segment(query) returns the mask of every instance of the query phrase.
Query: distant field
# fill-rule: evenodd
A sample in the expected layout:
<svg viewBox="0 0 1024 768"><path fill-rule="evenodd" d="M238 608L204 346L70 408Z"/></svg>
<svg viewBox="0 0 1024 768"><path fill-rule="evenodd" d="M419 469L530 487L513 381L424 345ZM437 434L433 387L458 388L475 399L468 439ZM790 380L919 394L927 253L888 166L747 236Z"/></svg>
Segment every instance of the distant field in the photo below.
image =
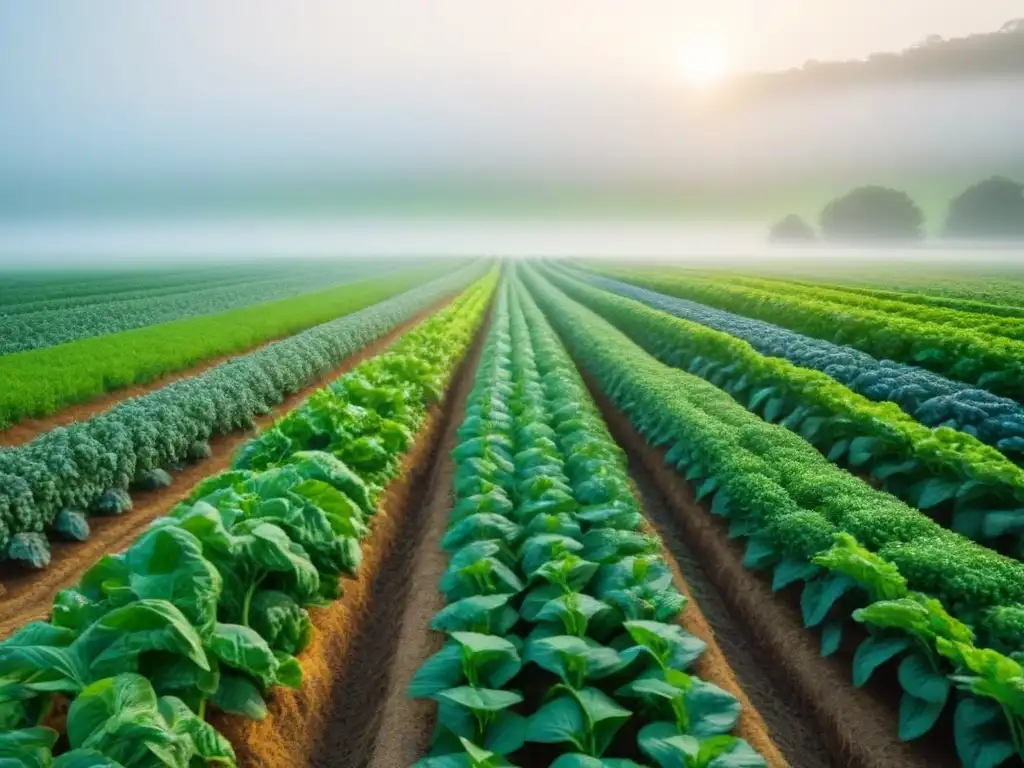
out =
<svg viewBox="0 0 1024 768"><path fill-rule="evenodd" d="M1019 263L990 264L980 260L986 254L978 254L979 261L972 263L969 250L960 264L889 264L851 259L841 262L822 259L801 262L764 260L759 263L746 263L743 268L703 269L693 271L697 274L718 275L725 277L730 274L751 273L780 279L844 287L863 292L880 291L880 295L894 293L914 294L912 301L942 305L945 298L955 300L950 306L970 309L972 304L956 304L956 300L1003 306L1024 316L1024 259Z"/></svg>
<svg viewBox="0 0 1024 768"><path fill-rule="evenodd" d="M343 261L282 263L277 261L268 265L241 265L230 268L196 269L187 272L130 275L85 273L74 278L0 273L0 355L59 345L79 339L105 335L194 316L214 314L241 307L264 303L353 281L399 268L394 260L356 262Z"/></svg>
<svg viewBox="0 0 1024 768"><path fill-rule="evenodd" d="M0 428L25 418L47 416L70 404L84 402L129 385L147 382L212 358L239 352L271 339L280 338L349 313L406 290L451 269L451 262L415 266L399 273L209 315L201 315L90 338L83 338L71 343L0 356L0 379L5 383L0 392Z"/></svg>

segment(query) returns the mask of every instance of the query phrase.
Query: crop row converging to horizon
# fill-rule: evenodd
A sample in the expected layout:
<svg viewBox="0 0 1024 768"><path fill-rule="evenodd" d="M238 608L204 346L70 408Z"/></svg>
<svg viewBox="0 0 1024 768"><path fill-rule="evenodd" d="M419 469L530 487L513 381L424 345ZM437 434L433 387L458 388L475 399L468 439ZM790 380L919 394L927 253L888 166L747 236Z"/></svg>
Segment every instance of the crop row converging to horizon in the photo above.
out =
<svg viewBox="0 0 1024 768"><path fill-rule="evenodd" d="M721 537L723 556L772 595L764 609L810 638L847 687L871 687L870 707L883 729L925 765L932 749L947 749L966 768L1008 768L1024 759L1024 426L1017 317L971 304L922 301L800 281L591 264L478 260L330 322L0 455L0 515L9 556L43 564L48 536L87 525L81 511L123 511L139 483L159 484L180 461L200 461L208 437L248 427L256 416L411 319L432 310L377 356L364 359L238 448L228 470L208 476L143 530L126 550L71 568L78 580L57 593L46 621L31 621L0 642L0 763L62 768L248 764L267 733L305 717L311 749L329 725L331 684L309 676L340 674L322 655L332 632L357 637L365 617L414 599L377 571L415 565L382 558L382 549L420 529L401 528L400 489L449 460L425 442L451 421L447 502L436 509L414 493L407 503L434 517L444 561L434 586L445 604L423 625L401 627L422 638L407 695L437 704L408 724L421 768L551 765L560 768L780 768L800 758L773 735L771 696L792 696L810 711L812 737L838 751L855 730L801 681L748 698L748 679L731 671L735 644L755 642L739 597L722 581L709 636L688 630L705 601L688 580L713 574L708 551L683 559L660 538L638 484L636 464L658 463L666 471L650 478L670 512ZM347 586L359 585L359 609L331 615ZM388 669L371 702L394 701ZM269 748L262 760L306 760ZM354 665L365 661L361 644L347 643ZM404 542L414 554L431 543L418 539ZM370 644L398 644L397 631Z"/></svg>

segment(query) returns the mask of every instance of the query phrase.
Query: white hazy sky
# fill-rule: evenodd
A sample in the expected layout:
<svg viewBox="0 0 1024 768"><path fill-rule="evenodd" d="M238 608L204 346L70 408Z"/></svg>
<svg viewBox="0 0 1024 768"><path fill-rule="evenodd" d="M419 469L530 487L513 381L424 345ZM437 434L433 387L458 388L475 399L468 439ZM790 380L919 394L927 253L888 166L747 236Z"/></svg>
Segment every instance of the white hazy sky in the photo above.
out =
<svg viewBox="0 0 1024 768"><path fill-rule="evenodd" d="M789 68L810 59L842 59L904 48L930 33L953 37L993 29L1024 11L1022 0L510 0L0 0L0 179L42 179L102 173L154 175L254 172L306 173L326 167L362 170L414 168L434 173L455 167L485 172L558 162L570 173L616 158L622 167L641 167L639 148L647 147L647 165L656 170L667 147L685 143L685 117L675 111L685 89L677 68L688 47L722 47L734 70Z"/></svg>

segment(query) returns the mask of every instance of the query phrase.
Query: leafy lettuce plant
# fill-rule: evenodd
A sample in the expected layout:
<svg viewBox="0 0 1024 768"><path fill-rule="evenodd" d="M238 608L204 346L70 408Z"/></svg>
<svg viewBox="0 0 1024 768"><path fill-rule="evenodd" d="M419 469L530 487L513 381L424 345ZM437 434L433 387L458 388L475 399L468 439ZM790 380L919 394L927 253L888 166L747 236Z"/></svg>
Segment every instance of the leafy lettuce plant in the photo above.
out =
<svg viewBox="0 0 1024 768"><path fill-rule="evenodd" d="M953 663L958 672L950 678L958 688L978 698L965 698L960 701L955 714L954 733L958 754L968 768L998 765L1015 755L1024 759L1024 668L1020 663L993 650L976 648L969 644L940 637L936 642L938 651Z"/></svg>
<svg viewBox="0 0 1024 768"><path fill-rule="evenodd" d="M430 697L439 702L436 727L431 746L432 754L446 754L459 751L463 739L482 746L487 750L503 757L521 749L526 737L526 719L510 709L524 700L518 692L468 686L459 686L437 692Z"/></svg>
<svg viewBox="0 0 1024 768"><path fill-rule="evenodd" d="M601 757L607 749L618 730L632 714L597 688L587 687L578 690L565 685L558 685L549 692L549 699L529 720L526 735L526 741L544 743L567 744L580 753L593 757Z"/></svg>
<svg viewBox="0 0 1024 768"><path fill-rule="evenodd" d="M477 687L500 689L517 675L523 663L519 651L519 644L510 639L487 634L455 631L450 633L450 639L440 651L430 657L417 671L410 684L409 695L415 698L426 698L447 689L466 685Z"/></svg>

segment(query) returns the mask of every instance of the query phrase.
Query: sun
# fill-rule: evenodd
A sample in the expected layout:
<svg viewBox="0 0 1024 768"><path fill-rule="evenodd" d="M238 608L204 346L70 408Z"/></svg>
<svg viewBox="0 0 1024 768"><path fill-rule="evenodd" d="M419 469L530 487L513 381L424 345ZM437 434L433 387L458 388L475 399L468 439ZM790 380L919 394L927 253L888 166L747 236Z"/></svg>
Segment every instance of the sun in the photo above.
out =
<svg viewBox="0 0 1024 768"><path fill-rule="evenodd" d="M730 63L728 53L724 45L716 41L705 40L689 44L679 52L677 63L677 72L681 79L692 88L699 90L709 90L720 84L730 73Z"/></svg>

